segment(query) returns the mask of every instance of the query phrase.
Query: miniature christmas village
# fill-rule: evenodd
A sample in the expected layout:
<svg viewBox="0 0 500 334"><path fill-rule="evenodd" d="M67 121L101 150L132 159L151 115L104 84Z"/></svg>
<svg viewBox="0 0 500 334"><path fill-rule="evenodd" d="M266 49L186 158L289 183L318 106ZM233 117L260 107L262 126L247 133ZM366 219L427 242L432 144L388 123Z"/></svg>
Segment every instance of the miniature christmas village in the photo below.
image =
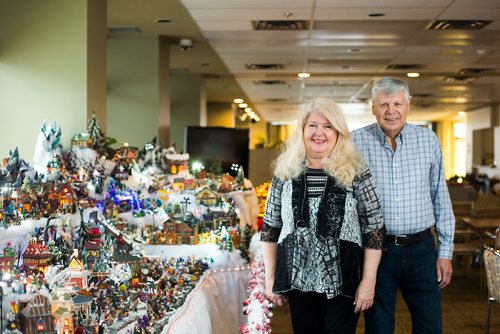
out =
<svg viewBox="0 0 500 334"><path fill-rule="evenodd" d="M241 167L237 168L234 176L222 173L220 163L207 166L189 160L189 154L177 154L174 147L165 148L154 139L141 149L124 145L118 146L103 134L93 114L86 132L72 136L71 148L66 149L61 146L61 129L54 123L41 125L32 166L21 158L16 147L0 166L0 312L0 327L4 333L161 333L170 316L182 305L187 296L207 269L247 263L250 238L257 225L259 206L257 196Z"/></svg>

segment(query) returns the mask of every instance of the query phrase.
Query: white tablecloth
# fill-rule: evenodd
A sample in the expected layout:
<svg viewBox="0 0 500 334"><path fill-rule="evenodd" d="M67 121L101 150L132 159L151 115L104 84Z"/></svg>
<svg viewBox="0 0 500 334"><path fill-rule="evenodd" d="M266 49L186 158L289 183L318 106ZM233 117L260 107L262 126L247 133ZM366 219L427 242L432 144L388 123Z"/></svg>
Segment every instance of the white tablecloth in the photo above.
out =
<svg viewBox="0 0 500 334"><path fill-rule="evenodd" d="M242 303L246 298L246 291L249 282L251 271L245 267L243 270L237 270L209 271L205 273L194 289L187 298L183 306L178 309L162 332L164 334L234 334L239 333L239 326L245 324L246 318L242 313Z"/></svg>

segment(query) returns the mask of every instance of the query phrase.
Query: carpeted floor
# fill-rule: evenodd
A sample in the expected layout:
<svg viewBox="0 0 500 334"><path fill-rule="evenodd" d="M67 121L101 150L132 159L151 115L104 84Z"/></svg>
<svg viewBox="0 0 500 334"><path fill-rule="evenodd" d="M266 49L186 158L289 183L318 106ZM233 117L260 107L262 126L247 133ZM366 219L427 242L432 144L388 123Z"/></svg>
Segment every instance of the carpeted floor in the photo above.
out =
<svg viewBox="0 0 500 334"><path fill-rule="evenodd" d="M476 334L485 333L486 305L486 291L481 292L480 283L480 273L479 268L472 268L472 278L454 277L451 284L443 291L443 334ZM273 334L286 334L293 333L290 322L290 316L288 306L273 308L272 329ZM396 319L396 334L407 334L411 333L411 318L402 299L398 297ZM491 316L491 334L500 334L500 304L493 302ZM362 316L358 325L357 334L364 334L364 324ZM462 272L459 270L455 269L458 275Z"/></svg>

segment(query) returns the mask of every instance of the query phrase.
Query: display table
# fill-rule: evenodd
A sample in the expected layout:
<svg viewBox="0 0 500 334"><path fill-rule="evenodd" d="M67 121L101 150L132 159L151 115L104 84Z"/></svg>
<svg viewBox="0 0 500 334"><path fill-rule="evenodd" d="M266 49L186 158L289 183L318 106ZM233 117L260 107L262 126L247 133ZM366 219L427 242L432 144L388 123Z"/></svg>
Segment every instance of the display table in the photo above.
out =
<svg viewBox="0 0 500 334"><path fill-rule="evenodd" d="M162 334L194 334L198 333L203 334L233 334L239 332L239 326L246 322L246 318L242 313L242 303L246 298L246 294L251 272L249 267L246 266L241 268L228 270L229 269L208 270L202 277L194 289L187 298L183 306L180 307L171 318L169 322L162 332Z"/></svg>

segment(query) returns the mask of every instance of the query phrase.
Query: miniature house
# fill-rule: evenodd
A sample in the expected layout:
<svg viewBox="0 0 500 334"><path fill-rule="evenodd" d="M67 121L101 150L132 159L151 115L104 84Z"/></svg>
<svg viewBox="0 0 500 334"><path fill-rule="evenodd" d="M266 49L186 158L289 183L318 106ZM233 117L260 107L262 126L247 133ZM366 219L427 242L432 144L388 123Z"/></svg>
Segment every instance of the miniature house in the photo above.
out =
<svg viewBox="0 0 500 334"><path fill-rule="evenodd" d="M28 269L29 273L34 273L45 272L49 262L51 256L49 250L45 245L42 240L37 240L36 238L32 238L28 246L23 254L24 263Z"/></svg>
<svg viewBox="0 0 500 334"><path fill-rule="evenodd" d="M191 241L193 234L193 229L183 222L179 223L170 218L163 222L163 231L166 233L175 233L177 242L177 244L189 244L194 243Z"/></svg>
<svg viewBox="0 0 500 334"><path fill-rule="evenodd" d="M52 195L52 199L56 200L58 204L59 208L71 208L72 204L76 201L76 193L74 189L72 187L67 184L61 184L55 191Z"/></svg>
<svg viewBox="0 0 500 334"><path fill-rule="evenodd" d="M173 175L189 171L189 154L167 154L166 157L166 165L167 173L169 173Z"/></svg>
<svg viewBox="0 0 500 334"><path fill-rule="evenodd" d="M14 264L15 254L11 247L8 247L3 250L3 254L1 255L0 256L0 272L3 273L11 273Z"/></svg>
<svg viewBox="0 0 500 334"><path fill-rule="evenodd" d="M212 206L217 206L219 201L219 195L208 187L204 186L199 190L195 193L196 200L199 205Z"/></svg>
<svg viewBox="0 0 500 334"><path fill-rule="evenodd" d="M48 298L40 294L36 294L29 300L27 302L21 303L20 308L19 319L21 331L24 334L55 334L54 323L51 311L51 306Z"/></svg>
<svg viewBox="0 0 500 334"><path fill-rule="evenodd" d="M87 269L88 268L92 268L95 262L100 256L100 241L98 240L96 241L92 240L85 243L84 248L86 252Z"/></svg>
<svg viewBox="0 0 500 334"><path fill-rule="evenodd" d="M64 283L64 287L68 287L72 288L76 290L85 290L88 288L88 284L87 279L89 271L84 269L84 264L79 255L78 249L74 249L74 252L71 257L68 266L70 270L68 280Z"/></svg>
<svg viewBox="0 0 500 334"><path fill-rule="evenodd" d="M71 139L71 145L72 147L89 148L92 146L92 139L89 133L78 133L80 134L75 134Z"/></svg>
<svg viewBox="0 0 500 334"><path fill-rule="evenodd" d="M59 291L51 293L51 305L52 313L55 319L55 328L58 333L73 333L73 317L74 305L73 300L70 294L62 289Z"/></svg>
<svg viewBox="0 0 500 334"><path fill-rule="evenodd" d="M90 320L90 305L92 302L94 298L91 296L78 294L72 297L74 308L74 313L80 313L84 315L86 319Z"/></svg>

